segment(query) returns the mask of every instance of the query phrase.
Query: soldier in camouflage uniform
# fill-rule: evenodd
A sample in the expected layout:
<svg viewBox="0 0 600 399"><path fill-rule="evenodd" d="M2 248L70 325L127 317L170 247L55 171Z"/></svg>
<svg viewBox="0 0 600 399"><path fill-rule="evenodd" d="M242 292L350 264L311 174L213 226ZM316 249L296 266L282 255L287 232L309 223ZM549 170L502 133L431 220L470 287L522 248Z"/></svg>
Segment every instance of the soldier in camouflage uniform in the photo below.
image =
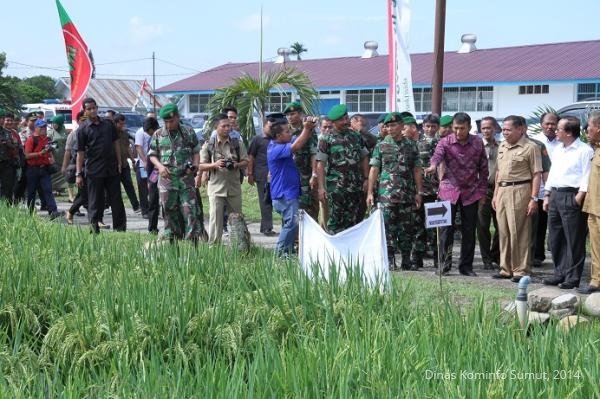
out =
<svg viewBox="0 0 600 399"><path fill-rule="evenodd" d="M436 135L439 129L440 120L436 114L428 114L423 121L423 129L424 135L418 142L419 155L422 165L429 165L432 156L439 140ZM423 176L423 203L436 202L439 183L439 178L437 174ZM421 234L416 239L423 243L427 251L431 251L434 259L434 266L437 267L438 259L436 229L423 229ZM420 207L419 211L421 219L425 221L424 207Z"/></svg>
<svg viewBox="0 0 600 399"><path fill-rule="evenodd" d="M161 108L159 114L165 125L154 133L151 142L148 157L159 173L158 186L160 199L165 215L164 236L172 242L176 239L187 239L196 242L200 238L204 231L203 221L200 217L200 206L195 188L200 185L200 176L196 173L199 162L200 145L194 131L181 124L178 109L175 104L170 103Z"/></svg>
<svg viewBox="0 0 600 399"><path fill-rule="evenodd" d="M389 135L377 144L373 152L370 163L371 167L369 173L367 201L368 205L374 205L374 185L379 180L377 198L383 211L390 268L395 268L395 253L398 249L402 255L401 269L415 269L410 260L410 254L417 230L415 226L423 225L417 210L422 204L422 167L416 142L403 137L403 121L400 114L392 111L386 118L384 123L388 126Z"/></svg>
<svg viewBox="0 0 600 399"><path fill-rule="evenodd" d="M327 230L333 234L340 232L358 223L358 211L360 206L359 201L363 201L363 193L366 189L366 181L368 174L368 153L360 134L349 129L349 121L346 105L342 104L333 107L327 115L334 125L334 129L330 134L321 136L318 143L317 162L317 174L320 201L327 201L329 209L329 215L327 223ZM324 171L327 165L327 173Z"/></svg>
<svg viewBox="0 0 600 399"><path fill-rule="evenodd" d="M294 155L294 162L300 175L301 194L299 200L300 209L305 210L310 217L317 221L319 210L318 194L316 182L316 161L317 145L318 141L316 132L313 131L311 136L306 144L298 151ZM289 125L289 129L293 137L298 137L302 133L303 127L304 112L299 102L291 102L285 106L283 113L286 115Z"/></svg>

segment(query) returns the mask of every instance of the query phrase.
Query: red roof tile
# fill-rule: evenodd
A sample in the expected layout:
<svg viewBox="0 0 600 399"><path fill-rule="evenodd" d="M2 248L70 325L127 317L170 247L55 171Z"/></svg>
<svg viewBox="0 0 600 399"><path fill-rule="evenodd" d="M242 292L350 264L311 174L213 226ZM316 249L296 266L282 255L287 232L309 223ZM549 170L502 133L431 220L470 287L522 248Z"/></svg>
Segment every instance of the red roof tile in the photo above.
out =
<svg viewBox="0 0 600 399"><path fill-rule="evenodd" d="M600 40L534 45L489 49L480 49L468 54L459 54L455 52L446 52L444 63L444 85L455 84L495 82L525 82L570 81L600 79ZM373 58L347 57L305 60L286 62L285 66L294 67L308 75L316 88L321 90L366 87L388 86L388 55ZM258 63L230 63L216 67L160 88L156 92L191 92L210 91L231 84L233 78L245 72L256 77L258 73ZM411 54L413 85L431 85L433 69L433 53ZM263 69L281 68L283 64L263 63Z"/></svg>

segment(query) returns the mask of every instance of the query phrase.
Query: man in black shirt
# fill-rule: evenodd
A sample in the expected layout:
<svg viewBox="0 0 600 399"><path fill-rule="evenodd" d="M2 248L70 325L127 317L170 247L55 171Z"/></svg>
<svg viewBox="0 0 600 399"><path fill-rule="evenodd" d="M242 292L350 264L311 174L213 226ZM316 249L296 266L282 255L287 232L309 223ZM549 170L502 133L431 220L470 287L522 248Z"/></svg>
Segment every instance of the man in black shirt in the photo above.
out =
<svg viewBox="0 0 600 399"><path fill-rule="evenodd" d="M88 217L94 233L99 233L98 223L101 219L104 207L104 193L107 192L107 199L112 210L113 229L119 231L126 231L126 217L120 189L120 177L121 166L119 152L118 135L114 124L110 121L99 118L97 114L98 110L97 104L93 98L86 98L83 102L83 107L88 118L79 128L77 134L78 148L76 170L76 183L79 188L83 185L83 178L87 179L88 197ZM85 161L85 174L84 171L84 159Z"/></svg>

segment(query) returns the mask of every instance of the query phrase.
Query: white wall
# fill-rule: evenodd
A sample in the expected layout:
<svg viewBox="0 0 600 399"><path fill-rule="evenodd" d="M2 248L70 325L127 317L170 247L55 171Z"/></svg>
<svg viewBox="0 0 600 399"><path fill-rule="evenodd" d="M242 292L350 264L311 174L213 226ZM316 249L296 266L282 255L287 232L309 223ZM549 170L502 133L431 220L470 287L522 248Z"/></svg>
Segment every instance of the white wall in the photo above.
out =
<svg viewBox="0 0 600 399"><path fill-rule="evenodd" d="M530 94L518 95L518 85L512 86L497 86L494 90L494 113L496 117L504 117L512 114L516 115L529 116L540 106L548 105L556 109L558 109L575 101L575 95L576 85L572 84L550 84L548 94Z"/></svg>

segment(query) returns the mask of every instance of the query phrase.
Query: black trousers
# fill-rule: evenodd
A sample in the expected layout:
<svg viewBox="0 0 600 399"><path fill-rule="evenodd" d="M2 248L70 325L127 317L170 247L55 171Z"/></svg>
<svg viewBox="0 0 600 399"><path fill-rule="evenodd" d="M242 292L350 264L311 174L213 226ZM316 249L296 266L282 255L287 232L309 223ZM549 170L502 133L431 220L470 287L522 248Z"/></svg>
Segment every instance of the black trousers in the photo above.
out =
<svg viewBox="0 0 600 399"><path fill-rule="evenodd" d="M121 184L119 175L105 177L86 177L87 181L88 195L88 218L94 232L99 232L98 222L102 220L106 192L108 204L111 208L112 214L113 229L117 231L126 231L126 217L125 210L121 194Z"/></svg>
<svg viewBox="0 0 600 399"><path fill-rule="evenodd" d="M152 183L149 179L148 181L148 232L158 232L158 219L160 210L159 195L159 191L156 183Z"/></svg>
<svg viewBox="0 0 600 399"><path fill-rule="evenodd" d="M541 262L545 261L545 251L546 243L545 245L548 220L548 213L543 210L543 200L538 200L537 202L538 206L537 213L532 216L532 249L531 253L534 260Z"/></svg>
<svg viewBox="0 0 600 399"><path fill-rule="evenodd" d="M8 203L12 203L13 199L14 190L16 181L16 168L13 161L2 161L0 164L0 199L6 200Z"/></svg>
<svg viewBox="0 0 600 399"><path fill-rule="evenodd" d="M140 204L137 197L136 192L134 188L131 176L131 170L128 166L124 166L121 171L120 180L132 206L133 209L136 210L140 208Z"/></svg>
<svg viewBox="0 0 600 399"><path fill-rule="evenodd" d="M455 222L457 215L457 206L460 206L460 216L461 220L460 229L462 236L461 242L460 257L458 266L459 272L469 272L473 270L473 264L475 245L475 238L478 210L478 202L464 206L460 198L456 204L452 204L451 209L451 220ZM441 227L440 240L440 248L441 252L440 257L443 263L444 272L450 270L452 266L452 252L454 241L454 225Z"/></svg>
<svg viewBox="0 0 600 399"><path fill-rule="evenodd" d="M267 182L265 181L256 181L261 217L260 232L263 233L268 232L273 230L272 214L273 210L272 203L265 203L265 190Z"/></svg>
<svg viewBox="0 0 600 399"><path fill-rule="evenodd" d="M549 202L548 216L549 232L549 242L553 260L555 267L555 276L560 278L567 282L579 284L585 261L585 248L587 229L587 214L583 213L575 201L576 192L565 192L552 190Z"/></svg>

